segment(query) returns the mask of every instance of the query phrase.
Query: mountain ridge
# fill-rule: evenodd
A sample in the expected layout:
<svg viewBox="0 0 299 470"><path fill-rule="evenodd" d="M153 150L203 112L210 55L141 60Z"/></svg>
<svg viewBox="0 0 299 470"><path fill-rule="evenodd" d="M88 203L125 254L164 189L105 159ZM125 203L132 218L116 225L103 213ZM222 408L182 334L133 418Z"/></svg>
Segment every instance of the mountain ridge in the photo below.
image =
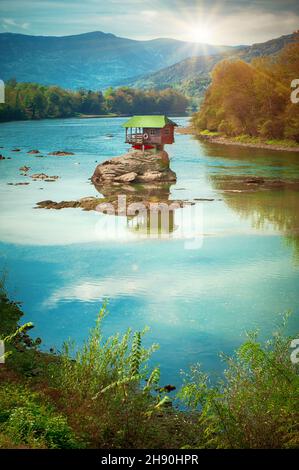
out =
<svg viewBox="0 0 299 470"><path fill-rule="evenodd" d="M101 89L124 84L128 79L132 80L139 76L152 72L173 64L192 55L213 54L232 49L232 46L218 46L180 41L175 39L158 38L153 40L143 41L119 37L111 33L96 31L69 36L35 36L16 33L0 33L0 76L4 81L14 77L19 81L34 81L47 85L56 85L73 89L83 87L93 89Z"/></svg>
<svg viewBox="0 0 299 470"><path fill-rule="evenodd" d="M210 73L215 65L220 61L226 58L233 59L240 59L249 62L256 57L274 55L280 51L285 45L294 41L296 37L295 33L272 39L263 43L256 43L250 46L239 46L231 53L228 51L219 54L189 57L170 66L150 74L140 77L135 81L131 81L128 85L138 88L145 89L153 88L162 90L161 89L169 87L174 87L190 96L196 96L200 98L210 83Z"/></svg>
<svg viewBox="0 0 299 470"><path fill-rule="evenodd" d="M143 89L153 88L158 89L173 87L189 96L200 98L210 82L210 73L216 63L225 58L239 58L248 62L254 57L274 54L280 51L284 45L294 40L295 34L286 35L261 43L256 43L250 46L217 46L199 43L192 43L169 38L159 38L143 41L122 37L100 31L94 31L74 35L60 36L36 36L10 32L0 33L0 78L6 80L15 77L17 81L36 82L46 85L55 85L71 89L85 88L94 90L125 85Z"/></svg>

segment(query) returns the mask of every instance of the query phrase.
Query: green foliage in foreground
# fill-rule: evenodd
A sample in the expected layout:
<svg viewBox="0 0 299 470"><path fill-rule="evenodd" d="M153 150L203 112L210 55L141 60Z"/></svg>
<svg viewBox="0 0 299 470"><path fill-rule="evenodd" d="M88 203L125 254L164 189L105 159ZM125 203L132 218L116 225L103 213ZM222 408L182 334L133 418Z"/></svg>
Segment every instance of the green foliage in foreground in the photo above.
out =
<svg viewBox="0 0 299 470"><path fill-rule="evenodd" d="M7 300L3 291L0 300L0 318L9 317L11 311L14 322L4 321L6 337L10 336L13 346L5 367L0 369L0 447L55 448L89 447L96 448L299 448L299 369L290 360L290 338L285 338L281 330L265 344L259 342L256 335L251 335L232 357L226 357L227 367L224 377L216 384L211 384L209 377L196 366L185 377L185 383L176 398L189 407L189 411L179 411L174 407L166 388L159 386L160 372L158 367L149 368L149 358L156 349L155 345L147 349L142 346L142 339L145 332L132 333L130 329L122 336L117 334L105 340L102 330L102 325L106 312L106 305L102 308L96 323L83 347L76 351L71 343L65 343L62 355L40 353L34 343L26 346L23 336L11 334L16 330L16 305ZM0 322L0 337L4 337Z"/></svg>
<svg viewBox="0 0 299 470"><path fill-rule="evenodd" d="M256 334L249 335L247 340L237 351L234 357L228 357L224 358L227 364L224 378L215 385L211 385L208 376L202 373L198 367L193 367L191 376L187 377L186 382L180 393L180 397L193 409L201 408L199 423L204 432L199 445L204 447L219 448L299 448L299 365L292 364L290 357L290 338L285 338L280 330L265 345L259 342Z"/></svg>
<svg viewBox="0 0 299 470"><path fill-rule="evenodd" d="M106 314L106 306L104 305L99 314L94 328L90 331L90 335L87 341L80 350L75 353L73 345L69 342L64 344L59 368L54 364L51 370L54 383L69 393L75 393L80 397L88 397L94 400L107 392L114 393L120 392L121 398L125 398L132 388L135 389L137 384L148 377L152 378L152 374L148 369L148 360L155 349L155 345L148 350L142 347L141 340L146 330L141 333L137 332L133 335L130 329L122 336L117 334L105 340L102 333L102 322Z"/></svg>
<svg viewBox="0 0 299 470"><path fill-rule="evenodd" d="M91 330L89 338L80 350L74 352L74 346L70 343L65 343L62 354L55 356L38 352L34 346L19 350L16 335L13 353L8 357L5 368L0 371L0 390L5 384L17 381L25 394L30 390L38 391L39 403L47 405L51 402L52 408L37 412L29 403L25 410L22 402L16 405L13 410L20 408L16 415L0 429L0 447L34 447L38 446L53 447L52 443L44 437L45 431L37 442L35 433L22 436L19 428L22 418L43 419L40 414L46 414L48 419L61 422L57 415L64 418L63 423L69 427L75 437L78 446L97 448L156 448L181 447L186 440L192 442L190 422L194 419L188 414L180 413L173 409L166 390L158 384L160 376L159 368L149 369L148 359L157 346L147 349L142 346L142 338L145 332L132 333L130 329L122 336L117 334L105 340L102 333L102 322L107 310L104 305L100 313L94 329ZM71 445L72 439L62 444L55 441L55 445L65 447ZM24 374L21 370L25 363ZM14 304L10 303L13 310Z"/></svg>
<svg viewBox="0 0 299 470"><path fill-rule="evenodd" d="M56 413L53 407L45 402L45 397L37 394L33 392L26 386L8 382L0 385L0 449L1 447L1 440L9 438L15 446L22 445L28 445L34 448L72 448L79 447L79 442L75 439L74 434L68 425L66 417Z"/></svg>
<svg viewBox="0 0 299 470"><path fill-rule="evenodd" d="M174 447L181 445L184 432L188 433L186 425L189 416L179 418L180 413L176 413L167 407L171 402L164 390L159 388L160 372L158 368L149 369L148 361L155 349L155 344L148 349L142 347L142 338L146 331L133 333L130 329L122 336L117 334L105 340L102 333L102 322L106 314L106 305L100 311L94 330L90 330L90 336L81 349L74 354L71 343L65 343L58 367L54 362L50 368L48 380L52 387L59 391L60 395L59 401L66 413L70 418L70 423L80 437L89 447L111 448L138 447ZM180 431L171 438L171 433L177 426L178 421L182 427ZM76 407L76 412L71 411Z"/></svg>

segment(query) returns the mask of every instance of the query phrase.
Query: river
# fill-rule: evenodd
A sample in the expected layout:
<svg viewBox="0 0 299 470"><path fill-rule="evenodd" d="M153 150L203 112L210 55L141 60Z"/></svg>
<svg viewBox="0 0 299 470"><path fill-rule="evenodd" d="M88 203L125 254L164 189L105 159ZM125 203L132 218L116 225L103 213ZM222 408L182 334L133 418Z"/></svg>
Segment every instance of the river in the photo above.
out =
<svg viewBox="0 0 299 470"><path fill-rule="evenodd" d="M123 118L103 119L66 119L4 123L0 125L0 152L7 158L0 161L0 256L1 270L6 273L6 284L10 297L21 302L25 320L35 324L33 335L42 337L44 349L54 348L59 351L63 342L70 337L80 346L93 325L103 299L109 299L109 314L104 323L104 335L125 331L129 327L140 330L149 325L150 329L144 344L158 343L160 347L151 361L161 366L163 383L181 384L180 371L198 362L215 377L223 368L218 352L232 353L244 339L246 331L260 329L262 338L267 338L281 321L281 314L289 310L293 312L288 325L288 333L295 336L299 329L299 192L292 189L245 189L238 186L238 177L255 177L295 180L299 178L299 154L200 143L189 135L177 134L175 144L166 148L171 158L171 168L177 173L177 183L171 186L169 198L187 200L196 204L175 219L171 237L148 238L129 224L125 218L74 209L50 210L35 208L36 203L43 200L63 201L98 195L89 180L97 163L126 151L129 147L124 143ZM30 167L28 174L41 173L60 176L55 182L35 181L18 170L25 165ZM56 149L74 152L73 156L60 157L47 155ZM44 158L28 154L30 149L39 149ZM185 118L172 118L181 125L187 124ZM29 185L10 185L21 182L29 182ZM117 220L117 228L112 224Z"/></svg>

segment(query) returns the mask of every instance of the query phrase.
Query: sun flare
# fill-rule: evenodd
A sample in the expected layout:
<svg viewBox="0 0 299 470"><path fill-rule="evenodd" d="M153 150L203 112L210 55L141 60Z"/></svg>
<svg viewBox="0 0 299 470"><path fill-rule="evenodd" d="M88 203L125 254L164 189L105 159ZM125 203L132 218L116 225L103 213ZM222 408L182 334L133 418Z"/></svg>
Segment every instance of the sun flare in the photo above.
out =
<svg viewBox="0 0 299 470"><path fill-rule="evenodd" d="M208 43L212 42L213 38L213 34L212 29L206 26L198 25L200 26L194 27L192 28L189 35L190 39L193 42L204 43Z"/></svg>

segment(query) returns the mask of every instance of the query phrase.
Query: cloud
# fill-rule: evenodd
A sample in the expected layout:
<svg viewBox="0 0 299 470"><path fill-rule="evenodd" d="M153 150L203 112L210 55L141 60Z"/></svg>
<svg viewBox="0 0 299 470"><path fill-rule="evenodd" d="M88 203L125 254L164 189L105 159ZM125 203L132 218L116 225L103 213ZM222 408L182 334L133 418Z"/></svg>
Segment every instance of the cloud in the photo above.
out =
<svg viewBox="0 0 299 470"><path fill-rule="evenodd" d="M15 26L16 24L15 20L14 20L10 18L4 18L3 21L4 24Z"/></svg>
<svg viewBox="0 0 299 470"><path fill-rule="evenodd" d="M182 313L181 304L182 299L188 299L188 302L197 303L204 303L213 298L214 302L223 304L242 291L243 298L252 299L252 292L263 291L268 288L270 279L280 272L288 260L278 257L272 260L259 260L255 259L250 263L245 263L241 260L235 264L224 264L219 266L215 272L213 264L194 265L188 267L188 279L183 270L173 270L172 266L162 265L158 271L144 271L141 264L141 271L134 272L133 265L127 264L123 270L118 265L117 270L118 274L117 279L110 275L92 276L83 276L78 273L75 281L73 275L68 281L64 278L62 282L63 286L53 290L41 306L49 310L57 308L61 303L72 302L91 302L100 303L106 298L113 300L132 298L142 298L143 305L147 305L142 318L147 325L154 320L159 324L176 324L184 328L187 321L201 322L201 327L206 321L206 312L198 310L198 312L191 311L186 317L186 312ZM222 310L213 314L215 322L217 316L217 328L232 331L239 322L243 323L245 316L236 317L234 311L229 309L224 316ZM160 308L155 310L154 305L168 305L167 312ZM255 314L255 321L260 314L258 309ZM209 318L209 325L213 325L213 320ZM226 276L229 269L230 276ZM231 279L235 279L233 286ZM261 279L265 280L261 286Z"/></svg>
<svg viewBox="0 0 299 470"><path fill-rule="evenodd" d="M28 29L30 25L30 23L28 22L24 22L18 23L12 18L5 18L1 21L3 21L2 25L5 29L9 29L7 28L11 27L18 29L19 28L24 29Z"/></svg>
<svg viewBox="0 0 299 470"><path fill-rule="evenodd" d="M159 37L171 37L183 40L192 40L194 29L204 27L211 43L218 44L250 44L263 41L289 33L298 28L299 20L299 0L253 0L249 2L245 0L153 0L147 5L137 0L109 0L102 2L95 0L86 0L83 4L82 0L44 0L1 0L1 9L4 17L1 26L5 31L10 29L14 32L24 30L31 34L58 35L78 34L90 31L99 30L134 39L153 39Z"/></svg>

